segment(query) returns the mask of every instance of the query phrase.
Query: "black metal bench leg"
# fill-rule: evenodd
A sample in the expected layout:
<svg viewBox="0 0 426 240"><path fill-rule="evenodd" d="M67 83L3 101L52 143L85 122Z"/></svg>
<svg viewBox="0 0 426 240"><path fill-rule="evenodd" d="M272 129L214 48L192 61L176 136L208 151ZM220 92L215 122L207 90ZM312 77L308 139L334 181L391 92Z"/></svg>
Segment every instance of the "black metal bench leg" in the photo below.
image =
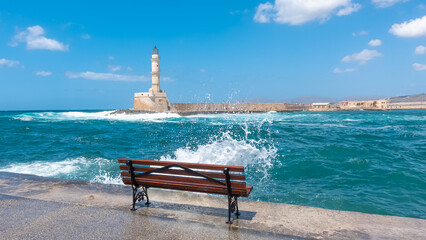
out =
<svg viewBox="0 0 426 240"><path fill-rule="evenodd" d="M230 224L234 223L231 220L231 213L234 213L236 209L236 215L238 219L239 214L240 216L238 209L238 204L237 200L238 196L232 194L232 190L231 185L229 170L226 166L224 169L224 173L226 178L226 183L228 194L228 221L225 223Z"/></svg>
<svg viewBox="0 0 426 240"><path fill-rule="evenodd" d="M136 203L137 198L136 200L137 189L136 187L132 185L133 198L133 202L132 207L130 210L132 211L136 211L135 205Z"/></svg>
<svg viewBox="0 0 426 240"><path fill-rule="evenodd" d="M132 189L133 197L133 201L132 208L129 210L134 211L136 210L135 205L138 198L137 194L138 190L138 186L136 184L134 171L133 164L131 160L127 160L126 163L126 164L129 168L129 172L131 175Z"/></svg>
<svg viewBox="0 0 426 240"><path fill-rule="evenodd" d="M228 221L225 223L230 224L234 223L231 221L231 208L232 196L228 196Z"/></svg>
<svg viewBox="0 0 426 240"><path fill-rule="evenodd" d="M229 197L228 195L228 219L227 223L230 224L234 223L231 220L231 213L233 213L237 216L237 220L239 215L240 215L238 207L238 198L239 197L230 195Z"/></svg>
<svg viewBox="0 0 426 240"><path fill-rule="evenodd" d="M145 204L145 205L149 206L151 204L149 200L148 191L148 187L145 187L144 190L147 201Z"/></svg>
<svg viewBox="0 0 426 240"><path fill-rule="evenodd" d="M238 197L235 197L236 209L236 213L235 214L237 217L237 219L240 215L238 205Z"/></svg>
<svg viewBox="0 0 426 240"><path fill-rule="evenodd" d="M147 201L145 204L148 206L151 204L149 200L147 189L149 188L145 187L141 187L138 191L138 187L133 187L132 185L133 191L133 208L130 210L134 211L136 210L135 205L137 202L141 202L141 201L145 200L146 197Z"/></svg>

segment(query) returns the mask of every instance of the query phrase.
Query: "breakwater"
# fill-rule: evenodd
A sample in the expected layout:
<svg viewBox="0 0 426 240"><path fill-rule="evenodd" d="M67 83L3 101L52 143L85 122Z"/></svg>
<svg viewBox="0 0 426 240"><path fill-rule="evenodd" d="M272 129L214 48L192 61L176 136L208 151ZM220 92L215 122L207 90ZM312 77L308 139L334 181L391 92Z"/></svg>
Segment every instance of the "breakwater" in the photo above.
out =
<svg viewBox="0 0 426 240"><path fill-rule="evenodd" d="M156 105L151 105L139 103L139 100L135 99L135 106L138 106L133 109L123 109L118 111L117 113L126 113L133 114L131 113L152 112L163 112L176 113L184 115L194 114L213 113L258 113L274 111L277 112L291 112L309 110L311 107L311 105L305 104L297 104L275 103L166 103L169 105L167 107L157 108Z"/></svg>
<svg viewBox="0 0 426 240"><path fill-rule="evenodd" d="M171 112L175 112L180 114L201 113L233 113L250 112L254 113L259 112L268 112L272 111L279 112L288 112L308 110L310 105L287 104L283 103L171 103Z"/></svg>

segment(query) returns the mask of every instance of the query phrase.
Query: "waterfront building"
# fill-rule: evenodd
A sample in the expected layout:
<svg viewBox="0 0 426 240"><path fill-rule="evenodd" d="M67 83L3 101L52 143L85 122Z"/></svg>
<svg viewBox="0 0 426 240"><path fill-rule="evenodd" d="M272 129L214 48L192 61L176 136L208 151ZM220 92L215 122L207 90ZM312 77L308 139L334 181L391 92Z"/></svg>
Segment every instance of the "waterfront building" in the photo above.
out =
<svg viewBox="0 0 426 240"><path fill-rule="evenodd" d="M389 107L389 100L383 99L379 99L381 100L374 100L354 101L343 101L339 103L339 107L342 109L348 109L346 110L357 109L388 109Z"/></svg>
<svg viewBox="0 0 426 240"><path fill-rule="evenodd" d="M332 110L332 104L328 102L326 103L312 103L312 105L311 110L314 111L328 111Z"/></svg>

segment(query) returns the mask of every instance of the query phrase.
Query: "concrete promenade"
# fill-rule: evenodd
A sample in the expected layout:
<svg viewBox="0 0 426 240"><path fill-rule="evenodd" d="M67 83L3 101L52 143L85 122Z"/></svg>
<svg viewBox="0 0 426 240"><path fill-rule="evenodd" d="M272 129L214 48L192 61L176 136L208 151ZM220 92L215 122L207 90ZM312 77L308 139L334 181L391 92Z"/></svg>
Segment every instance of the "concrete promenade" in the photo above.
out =
<svg viewBox="0 0 426 240"><path fill-rule="evenodd" d="M423 239L426 235L426 220L418 219L329 210L317 208L275 203L244 201L239 202L242 215L232 226L225 224L227 211L227 202L226 198L200 194L150 189L149 193L152 204L149 208L142 206L135 212L129 211L131 200L131 188L119 185L96 184L80 181L46 178L29 175L0 172L0 239Z"/></svg>

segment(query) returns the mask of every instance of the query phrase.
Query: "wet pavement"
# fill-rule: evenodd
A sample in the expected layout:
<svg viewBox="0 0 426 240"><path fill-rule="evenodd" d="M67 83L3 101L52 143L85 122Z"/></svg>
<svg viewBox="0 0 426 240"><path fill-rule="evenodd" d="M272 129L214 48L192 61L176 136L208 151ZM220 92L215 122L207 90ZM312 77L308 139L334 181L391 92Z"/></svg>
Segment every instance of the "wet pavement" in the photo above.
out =
<svg viewBox="0 0 426 240"><path fill-rule="evenodd" d="M127 186L100 184L69 180L46 178L29 175L0 172L0 239L168 239L423 239L426 234L426 220L418 219L338 211L284 204L247 201L238 201L242 216L231 225L226 225L227 207L227 198L209 195L149 189L149 195L152 203L150 207L140 204L135 212L129 211L131 203L131 188Z"/></svg>

